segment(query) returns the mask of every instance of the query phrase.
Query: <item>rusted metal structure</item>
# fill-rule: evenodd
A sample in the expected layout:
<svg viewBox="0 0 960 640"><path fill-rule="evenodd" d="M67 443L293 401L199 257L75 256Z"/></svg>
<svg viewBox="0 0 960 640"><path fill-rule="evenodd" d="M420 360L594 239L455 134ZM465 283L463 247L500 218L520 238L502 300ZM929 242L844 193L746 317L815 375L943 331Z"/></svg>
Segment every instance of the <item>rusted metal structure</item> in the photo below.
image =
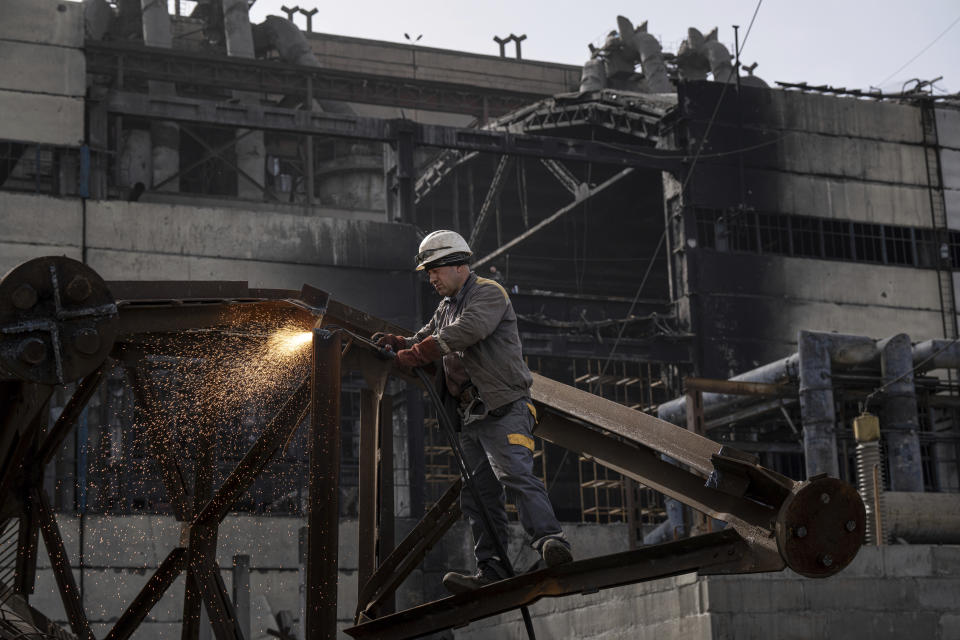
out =
<svg viewBox="0 0 960 640"><path fill-rule="evenodd" d="M0 360L2 403L0 502L3 525L16 518L18 531L15 575L9 590L24 597L34 588L39 533L43 536L74 635L93 639L48 498L41 484L42 472L101 379L107 358L123 363L143 404L162 402L151 382L151 356L178 356L186 342L217 332L243 333L268 316L313 332L310 370L265 425L243 459L218 488L212 487L212 438L198 439L192 504L176 454L161 429L150 444L163 476L164 487L184 527L180 545L173 548L106 637L111 640L129 637L181 572L188 576L183 608L183 638L198 638L202 601L217 639L242 638L215 559L219 523L294 431L307 421L310 439L307 580L305 633L310 639L336 636L339 419L339 389L343 370L361 371L369 390L363 394L360 491L358 624L346 631L354 637L410 638L520 607L546 596L572 595L692 571L726 574L791 569L809 577L828 577L851 562L863 540L865 510L854 488L823 475L799 483L758 465L755 458L653 417L537 375L532 396L542 417L536 435L585 455L729 525L720 532L525 574L478 590L393 613L392 593L458 516L456 482L406 539L392 549L392 505L382 498L391 458L382 454L389 440L389 404L381 401L392 366L366 337L376 331L401 329L331 299L327 293L305 286L300 292L251 289L241 282L105 282L90 268L66 258L38 258L15 268L0 281ZM40 417L55 385L78 381L77 390L54 425L44 430Z"/></svg>

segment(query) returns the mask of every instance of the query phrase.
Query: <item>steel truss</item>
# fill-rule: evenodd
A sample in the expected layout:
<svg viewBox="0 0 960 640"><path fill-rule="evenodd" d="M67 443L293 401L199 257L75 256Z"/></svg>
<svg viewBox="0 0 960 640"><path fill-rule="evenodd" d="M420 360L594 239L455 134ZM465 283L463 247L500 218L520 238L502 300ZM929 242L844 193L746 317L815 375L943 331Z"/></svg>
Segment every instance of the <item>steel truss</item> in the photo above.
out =
<svg viewBox="0 0 960 640"><path fill-rule="evenodd" d="M392 489L383 479L392 477L388 403L382 402L387 376L400 374L367 337L378 330L403 334L404 330L339 303L321 291L306 286L300 291L255 290L242 283L104 283L91 269L66 258L41 258L14 269L0 281L0 295L9 295L14 307L0 310L0 376L3 472L0 476L0 513L20 517L14 591L22 596L32 592L36 574L37 543L41 531L72 629L79 638L92 639L58 528L41 483L45 467L100 382L107 354L129 369L139 403L160 404L145 363L151 355L178 357L177 341L207 331L236 330L265 317L314 331L311 371L286 398L239 463L219 487L212 487L212 433L198 447L194 499L190 504L178 464L162 435L153 444L165 489L188 535L164 560L106 636L110 640L129 638L180 573L187 573L182 637L198 638L201 602L206 606L216 640L240 640L236 616L215 559L219 523L293 433L307 419L310 439L306 614L305 637L331 639L337 635L337 569L340 396L341 370L359 370L368 384L362 402L359 546L358 625L346 631L355 637L410 638L524 606L540 598L572 595L686 572L735 573L792 569L811 578L832 576L851 561L861 545L865 514L857 491L838 480L819 476L799 483L761 467L753 456L718 444L691 431L537 375L531 394L541 419L537 436L590 458L729 525L723 532L527 574L469 593L393 613L392 594L457 517L455 484L396 549L391 549ZM56 382L35 381L48 373L52 342L42 352L31 346L34 339L9 330L47 318L49 330L89 339L57 342L58 352L82 380L57 423L44 434L39 420ZM117 299L109 318L85 313L83 299L102 301L105 294ZM91 350L90 331L104 341L102 356L77 359L71 349ZM30 279L48 267L54 275L73 270L71 281ZM51 299L64 300L56 314L44 316L44 304ZM11 374L11 361L25 353L29 365ZM213 416L197 415L193 418L212 426Z"/></svg>

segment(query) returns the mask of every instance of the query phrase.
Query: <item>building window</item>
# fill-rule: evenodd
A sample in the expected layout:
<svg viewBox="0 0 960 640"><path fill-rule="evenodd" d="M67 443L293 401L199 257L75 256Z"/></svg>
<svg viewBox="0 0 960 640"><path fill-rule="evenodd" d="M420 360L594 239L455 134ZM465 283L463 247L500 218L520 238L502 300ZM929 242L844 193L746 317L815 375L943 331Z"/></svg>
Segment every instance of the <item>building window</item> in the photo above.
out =
<svg viewBox="0 0 960 640"><path fill-rule="evenodd" d="M830 259L849 260L853 258L853 246L851 232L851 223L847 221L827 219L823 219L822 224L824 247L824 257Z"/></svg>
<svg viewBox="0 0 960 640"><path fill-rule="evenodd" d="M790 230L789 217L783 214L757 213L758 233L761 253L784 255L791 255Z"/></svg>
<svg viewBox="0 0 960 640"><path fill-rule="evenodd" d="M875 262L884 263L883 255L884 251L882 227L878 225L866 223L853 223L855 259L862 262Z"/></svg>
<svg viewBox="0 0 960 640"><path fill-rule="evenodd" d="M912 229L905 227L898 227L886 225L883 229L886 252L886 263L898 265L915 265L913 245Z"/></svg>
<svg viewBox="0 0 960 640"><path fill-rule="evenodd" d="M793 255L801 257L821 257L821 240L820 219L800 215L790 218Z"/></svg>

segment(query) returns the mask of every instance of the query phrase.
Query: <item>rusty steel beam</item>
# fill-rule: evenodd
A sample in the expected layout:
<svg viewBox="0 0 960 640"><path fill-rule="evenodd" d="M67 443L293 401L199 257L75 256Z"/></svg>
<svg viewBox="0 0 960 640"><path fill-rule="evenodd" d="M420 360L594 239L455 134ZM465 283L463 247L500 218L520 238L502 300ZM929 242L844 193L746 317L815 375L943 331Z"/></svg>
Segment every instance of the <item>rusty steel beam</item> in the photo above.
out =
<svg viewBox="0 0 960 640"><path fill-rule="evenodd" d="M703 573L737 573L749 569L749 545L734 530L718 532L631 551L588 559L524 574L486 586L471 592L442 599L345 629L346 633L355 638L375 638L379 640L404 640L454 627L531 604L544 597L558 597L584 593L696 571Z"/></svg>
<svg viewBox="0 0 960 640"><path fill-rule="evenodd" d="M232 602L229 597L218 566L215 560L205 557L192 557L189 563L190 576L201 595L206 608L213 633L217 640L245 640L236 623L236 617Z"/></svg>
<svg viewBox="0 0 960 640"><path fill-rule="evenodd" d="M94 371L83 378L53 426L46 435L39 449L37 456L40 462L41 468L46 466L51 461L58 451L68 433L98 387L103 377L105 365L101 365Z"/></svg>
<svg viewBox="0 0 960 640"><path fill-rule="evenodd" d="M798 392L797 388L784 384L764 383L744 381L726 380L688 377L683 380L684 388L688 391L696 391L735 395L787 398L797 397Z"/></svg>
<svg viewBox="0 0 960 640"><path fill-rule="evenodd" d="M377 542L377 558L379 567L393 551L395 546L394 468L393 429L393 403L391 397L385 396L381 401L379 414L380 468L379 473L380 483L378 491L379 514L379 534ZM395 609L395 594L389 594L382 602L377 610L378 614L392 613Z"/></svg>
<svg viewBox="0 0 960 640"><path fill-rule="evenodd" d="M149 612L160 600L182 571L187 568L189 551L186 547L175 547L170 552L111 629L104 640L126 640L132 636Z"/></svg>
<svg viewBox="0 0 960 640"><path fill-rule="evenodd" d="M310 384L308 380L303 380L268 424L237 466L198 515L194 519L194 524L211 524L221 522L231 507L247 490L255 478L266 466L286 440L291 431L295 430L303 420L308 406L310 394Z"/></svg>
<svg viewBox="0 0 960 640"><path fill-rule="evenodd" d="M63 540L46 492L41 488L33 488L32 499L36 502L39 525L63 605L72 631L80 640L95 640L91 630L69 562Z"/></svg>
<svg viewBox="0 0 960 640"><path fill-rule="evenodd" d="M358 611L357 620L361 620L361 614L367 618L375 617L378 608L387 603L400 585L434 545L460 517L460 510L457 502L462 486L462 479L458 478L444 493L400 544L384 559L371 579L362 585L358 601Z"/></svg>
<svg viewBox="0 0 960 640"><path fill-rule="evenodd" d="M341 338L339 333L315 328L313 335L309 445L309 480L308 537L305 637L320 640L334 640L337 636L337 598L339 513L338 509L340 445Z"/></svg>
<svg viewBox="0 0 960 640"><path fill-rule="evenodd" d="M358 593L374 573L376 566L378 531L378 506L377 493L380 476L379 471L380 444L378 430L380 397L373 389L365 388L360 391L360 435L358 517Z"/></svg>

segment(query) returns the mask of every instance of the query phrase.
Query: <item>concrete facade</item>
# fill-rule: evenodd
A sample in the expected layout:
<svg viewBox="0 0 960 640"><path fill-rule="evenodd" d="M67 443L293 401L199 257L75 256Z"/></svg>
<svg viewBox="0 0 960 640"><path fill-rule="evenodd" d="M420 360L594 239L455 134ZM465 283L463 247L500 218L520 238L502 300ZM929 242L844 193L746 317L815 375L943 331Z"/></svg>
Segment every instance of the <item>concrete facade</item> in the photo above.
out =
<svg viewBox="0 0 960 640"><path fill-rule="evenodd" d="M806 640L837 638L872 638L881 639L920 638L943 640L960 638L960 546L901 545L863 548L850 566L832 579L807 579L787 570L777 573L728 576L701 576L689 574L577 597L542 600L530 608L538 632L552 638L578 638L582 640L633 640L679 638L690 640L735 640L768 638ZM518 617L508 615L477 622L455 632L457 640L521 640L526 636Z"/></svg>
<svg viewBox="0 0 960 640"><path fill-rule="evenodd" d="M90 622L97 638L105 635L172 548L178 545L182 526L171 517L155 516L89 517L82 519L61 513L58 522ZM268 628L276 628L273 618L279 610L289 610L299 626L300 571L298 533L306 521L300 518L229 515L219 528L217 560L228 591L232 589L232 557L241 554L250 555L251 640L266 640ZM405 609L446 595L439 581L448 570L473 571L472 543L466 522L459 522L449 532L411 575L397 594L397 606ZM357 594L357 521L344 520L340 523L338 613L341 628L352 624ZM625 525L567 524L565 530L580 558L617 552L627 549L627 535ZM151 611L135 636L152 640L179 638L184 580L181 576ZM66 618L45 551L39 556L37 587L29 603L65 626ZM509 552L519 568L532 565L538 556L525 544L519 524L512 524ZM417 523L411 520L398 520L398 536L403 536ZM81 525L83 530L83 550L81 570Z"/></svg>
<svg viewBox="0 0 960 640"><path fill-rule="evenodd" d="M298 289L305 283L328 291L335 299L406 326L414 326L415 277L409 266L417 244L412 226L294 214L265 214L252 210L212 208L170 204L64 199L1 192L0 197L0 272L5 272L25 260L46 255L65 255L86 262L106 280L245 280L253 287Z"/></svg>
<svg viewBox="0 0 960 640"><path fill-rule="evenodd" d="M0 60L5 61L0 71L0 111L4 116L0 121L0 139L5 140L65 146L80 146L84 138L84 97L86 89L86 66L83 54L83 9L80 3L51 0L8 0L0 8Z"/></svg>

